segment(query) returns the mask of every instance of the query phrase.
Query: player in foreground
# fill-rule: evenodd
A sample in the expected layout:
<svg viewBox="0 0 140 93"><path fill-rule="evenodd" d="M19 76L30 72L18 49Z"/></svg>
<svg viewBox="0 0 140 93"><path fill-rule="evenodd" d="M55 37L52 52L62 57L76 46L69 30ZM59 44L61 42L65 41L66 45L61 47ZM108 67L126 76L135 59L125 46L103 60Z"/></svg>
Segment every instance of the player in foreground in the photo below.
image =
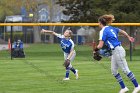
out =
<svg viewBox="0 0 140 93"><path fill-rule="evenodd" d="M112 15L102 15L104 16L100 16L98 20L99 24L99 26L101 29L99 37L99 43L95 49L94 52L95 53L100 49L102 48L104 44L108 46L107 47L111 49L112 53L111 60L111 71L112 73L119 83L121 87L121 91L120 89L119 93L125 93L129 91L129 90L125 85L120 74L118 72L118 68L122 68L121 69L127 76L132 82L133 83L135 87L132 93L138 93L140 90L140 86L137 81L134 75L130 70L127 64L127 62L125 58L126 54L124 49L121 45L121 43L118 39L118 33L120 33L127 37L130 42L134 42L134 38L129 36L125 31L118 28L112 27L114 26L109 26L114 20L114 16Z"/></svg>
<svg viewBox="0 0 140 93"><path fill-rule="evenodd" d="M74 43L71 38L72 34L72 31L70 30L66 30L63 35L57 33L53 31L46 30L42 29L41 32L42 33L48 33L52 34L56 36L60 39L60 44L62 49L64 53L64 61L65 59L64 65L66 69L66 74L64 79L62 80L70 80L69 77L70 69L75 75L77 80L78 78L78 70L73 68L72 64L71 63L74 59L76 55L76 53L74 49Z"/></svg>

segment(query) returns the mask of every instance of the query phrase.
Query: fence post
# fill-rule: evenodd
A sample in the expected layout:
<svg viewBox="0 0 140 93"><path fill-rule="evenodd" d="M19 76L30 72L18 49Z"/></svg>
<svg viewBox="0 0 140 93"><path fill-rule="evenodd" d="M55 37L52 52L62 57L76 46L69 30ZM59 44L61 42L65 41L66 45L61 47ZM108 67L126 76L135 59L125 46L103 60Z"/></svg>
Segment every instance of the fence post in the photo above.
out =
<svg viewBox="0 0 140 93"><path fill-rule="evenodd" d="M12 36L13 38L13 26L11 26L10 38L11 48L11 61L12 59L12 54L13 52L12 45L13 41L12 43L13 39Z"/></svg>
<svg viewBox="0 0 140 93"><path fill-rule="evenodd" d="M132 61L132 57L133 49L133 42L130 42L130 61ZM130 26L130 36L133 36L133 30L134 30L132 26Z"/></svg>

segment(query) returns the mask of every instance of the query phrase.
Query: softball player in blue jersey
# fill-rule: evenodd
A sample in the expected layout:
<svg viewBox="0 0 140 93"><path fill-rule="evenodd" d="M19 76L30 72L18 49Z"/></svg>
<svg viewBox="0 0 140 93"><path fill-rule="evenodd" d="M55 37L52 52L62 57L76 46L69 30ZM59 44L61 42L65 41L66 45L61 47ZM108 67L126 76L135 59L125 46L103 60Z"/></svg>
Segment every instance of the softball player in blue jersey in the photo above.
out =
<svg viewBox="0 0 140 93"><path fill-rule="evenodd" d="M71 30L66 30L63 35L57 33L53 31L45 30L43 28L41 32L44 33L44 32L52 34L56 36L60 39L60 44L62 49L64 53L64 60L70 60L70 64L67 68L66 66L66 71L65 78L62 80L70 80L69 77L70 69L75 75L77 80L78 78L78 70L73 68L72 64L71 63L74 59L76 55L76 53L74 49L74 43L71 38L72 32Z"/></svg>
<svg viewBox="0 0 140 93"><path fill-rule="evenodd" d="M130 70L127 64L127 62L125 58L126 54L124 49L121 45L121 43L118 39L118 33L120 33L127 37L130 42L134 42L134 38L129 36L125 31L115 27L111 26L109 26L114 20L114 16L112 15L104 15L100 17L99 16L98 23L99 21L99 26L101 29L99 36L99 43L96 49L94 50L95 52L102 48L105 43L112 51L111 62L111 71L112 73L119 83L121 87L121 91L120 89L119 93L125 93L130 90L125 86L125 85L121 76L118 72L118 68L122 68L121 69L127 76L132 82L133 83L135 87L132 93L138 93L140 90L140 86L137 81L134 75Z"/></svg>

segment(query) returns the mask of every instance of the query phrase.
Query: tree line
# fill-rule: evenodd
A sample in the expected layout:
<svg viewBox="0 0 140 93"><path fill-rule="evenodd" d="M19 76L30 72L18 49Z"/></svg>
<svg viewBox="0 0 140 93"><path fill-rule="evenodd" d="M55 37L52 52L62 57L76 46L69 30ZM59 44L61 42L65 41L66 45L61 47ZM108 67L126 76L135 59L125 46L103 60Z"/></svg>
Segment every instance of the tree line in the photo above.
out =
<svg viewBox="0 0 140 93"><path fill-rule="evenodd" d="M62 12L66 15L70 16L70 20L67 22L97 22L98 17L104 14L112 14L114 15L116 20L115 22L140 22L140 0L58 0L57 4L58 3L61 6L65 7L65 10Z"/></svg>

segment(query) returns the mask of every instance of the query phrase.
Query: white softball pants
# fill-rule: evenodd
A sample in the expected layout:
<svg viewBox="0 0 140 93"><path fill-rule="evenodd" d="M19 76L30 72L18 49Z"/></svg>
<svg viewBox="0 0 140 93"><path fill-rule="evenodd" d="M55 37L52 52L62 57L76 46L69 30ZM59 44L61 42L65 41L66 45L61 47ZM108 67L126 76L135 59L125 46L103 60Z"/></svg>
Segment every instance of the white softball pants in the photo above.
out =
<svg viewBox="0 0 140 93"><path fill-rule="evenodd" d="M116 76L118 73L118 68L122 68L121 69L127 76L128 72L129 74L130 72L126 59L125 60L126 53L123 47L122 46L118 46L113 50L112 51L111 64L111 71L114 76Z"/></svg>

